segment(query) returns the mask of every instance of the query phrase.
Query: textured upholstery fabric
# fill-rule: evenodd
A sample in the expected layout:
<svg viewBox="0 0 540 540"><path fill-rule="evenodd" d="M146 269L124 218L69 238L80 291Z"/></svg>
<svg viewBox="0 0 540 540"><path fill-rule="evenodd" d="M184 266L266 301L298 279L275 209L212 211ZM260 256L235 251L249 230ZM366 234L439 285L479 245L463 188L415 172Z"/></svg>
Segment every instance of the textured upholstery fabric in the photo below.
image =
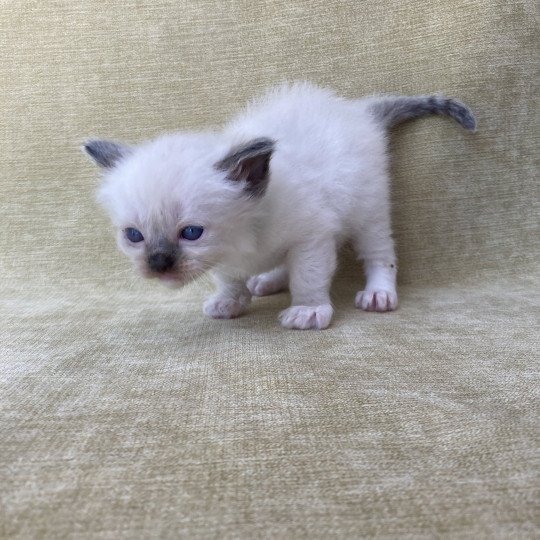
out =
<svg viewBox="0 0 540 540"><path fill-rule="evenodd" d="M0 361L0 538L465 538L533 538L539 534L538 427L538 11L534 0L398 0L135 1L3 0L0 11ZM200 129L222 123L252 96L283 79L309 79L351 97L380 92L416 94L440 91L463 99L478 114L479 132L471 136L444 119L432 118L401 126L392 134L394 222L400 261L400 310L391 314L367 314L352 308L353 295L361 286L360 269L346 254L333 291L337 315L330 329L319 333L281 330L276 321L277 312L287 304L287 294L256 300L247 316L231 322L204 319L200 305L210 286L204 280L176 293L139 280L116 249L108 222L93 200L98 174L77 148L87 136L103 136L135 142L172 129Z"/></svg>

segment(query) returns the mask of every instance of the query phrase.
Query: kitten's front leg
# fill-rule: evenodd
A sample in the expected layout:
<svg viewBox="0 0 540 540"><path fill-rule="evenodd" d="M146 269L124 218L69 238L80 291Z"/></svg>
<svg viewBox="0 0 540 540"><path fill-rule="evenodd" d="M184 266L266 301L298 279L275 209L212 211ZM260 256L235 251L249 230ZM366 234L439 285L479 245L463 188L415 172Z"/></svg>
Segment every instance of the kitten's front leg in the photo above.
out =
<svg viewBox="0 0 540 540"><path fill-rule="evenodd" d="M294 329L324 329L328 327L332 319L333 311L329 294L331 282L336 266L336 244L333 238L299 245L290 251L287 258L287 265L290 278L289 282L292 299L292 305L281 313L279 318L284 327Z"/></svg>
<svg viewBox="0 0 540 540"><path fill-rule="evenodd" d="M243 280L216 273L214 277L218 287L218 291L207 299L203 306L203 310L206 315L213 318L222 319L228 319L237 317L246 312L251 300L251 294Z"/></svg>

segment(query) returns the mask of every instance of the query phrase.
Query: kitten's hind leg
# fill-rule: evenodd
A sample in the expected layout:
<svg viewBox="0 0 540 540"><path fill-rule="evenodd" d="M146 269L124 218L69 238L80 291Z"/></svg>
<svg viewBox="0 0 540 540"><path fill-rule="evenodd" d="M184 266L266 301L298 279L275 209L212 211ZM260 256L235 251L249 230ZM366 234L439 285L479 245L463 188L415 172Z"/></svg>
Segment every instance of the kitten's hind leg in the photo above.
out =
<svg viewBox="0 0 540 540"><path fill-rule="evenodd" d="M247 287L254 296L262 296L271 295L286 290L288 286L288 274L284 264L268 272L257 275L250 278L247 283Z"/></svg>
<svg viewBox="0 0 540 540"><path fill-rule="evenodd" d="M295 246L289 253L287 257L287 265L290 278L289 282L292 298L292 305L280 313L279 317L282 325L287 328L298 329L324 329L328 327L331 321L333 313L329 292L332 277L336 267L336 243L333 237Z"/></svg>
<svg viewBox="0 0 540 540"><path fill-rule="evenodd" d="M390 218L388 214L384 220L384 213L382 220L380 214L376 220L359 228L356 243L356 249L359 257L363 259L366 282L364 290L357 293L355 300L356 307L368 311L382 312L395 310L397 306L397 295L396 288L397 268L395 252L390 227Z"/></svg>

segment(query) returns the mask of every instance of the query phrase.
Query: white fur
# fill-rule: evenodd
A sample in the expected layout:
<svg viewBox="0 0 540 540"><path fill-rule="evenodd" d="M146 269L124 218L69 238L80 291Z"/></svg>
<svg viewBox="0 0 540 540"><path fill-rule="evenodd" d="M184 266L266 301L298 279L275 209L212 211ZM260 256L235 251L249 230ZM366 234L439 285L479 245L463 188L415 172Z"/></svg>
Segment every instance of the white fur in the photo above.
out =
<svg viewBox="0 0 540 540"><path fill-rule="evenodd" d="M336 263L336 252L343 241L350 240L365 263L367 282L365 290L356 296L356 306L366 310L386 311L396 308L396 261L391 234L386 129L367 109L368 100L345 100L328 91L303 83L281 86L253 103L220 133L182 133L167 135L129 150L125 158L107 172L99 196L120 231L128 227L136 227L144 234L145 242L130 245L121 231L118 236L119 247L131 257L144 275L153 275L145 266L145 244L167 239L180 244L182 256L174 277L179 285L212 268L218 280L218 291L205 305L205 312L212 317L236 317L247 309L252 294L269 294L283 289L288 280L293 306L280 314L281 323L288 328L325 328L331 323L332 311L329 290ZM276 143L270 166L270 178L266 192L262 197L245 197L242 182L233 183L215 165L235 147L261 137L273 139ZM197 241L178 240L178 230L187 225L204 225L204 235ZM250 280L246 289L246 279L262 272L266 273Z"/></svg>

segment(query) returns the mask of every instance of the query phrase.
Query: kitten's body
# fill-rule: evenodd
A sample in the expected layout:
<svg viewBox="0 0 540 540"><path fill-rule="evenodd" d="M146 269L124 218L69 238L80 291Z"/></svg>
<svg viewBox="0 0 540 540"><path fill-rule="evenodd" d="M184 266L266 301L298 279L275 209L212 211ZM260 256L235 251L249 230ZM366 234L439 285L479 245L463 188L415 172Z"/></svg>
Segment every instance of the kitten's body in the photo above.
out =
<svg viewBox="0 0 540 540"><path fill-rule="evenodd" d="M366 112L366 102L342 100L330 92L305 85L296 85L292 87L281 87L250 106L246 112L232 122L224 131L225 137L237 144L254 139L267 137L277 142L271 159L271 178L260 206L264 218L258 233L257 250L266 254L283 253L296 244L324 237L331 237L340 242L355 233L362 224L373 219L373 214L386 213L389 206L385 127Z"/></svg>
<svg viewBox="0 0 540 540"><path fill-rule="evenodd" d="M198 274L212 266L218 280L218 292L205 303L205 312L212 317L236 317L247 308L252 294L269 294L290 286L293 305L281 314L282 325L291 328L327 328L333 314L328 290L336 265L336 252L343 242L350 239L364 262L367 281L365 289L356 296L356 306L368 310L384 311L396 308L396 260L391 236L387 145L387 127L408 118L436 113L451 116L468 129L475 129L474 118L461 103L440 98L373 98L362 100L345 100L328 91L306 84L280 87L254 103L219 134L179 134L166 136L134 149L98 142L87 144L87 151L109 171L100 194L118 228L137 227L145 235L145 252L119 235L119 246L136 261L146 275L148 254L167 245L177 261L170 272L154 272L183 283L189 273ZM185 223L203 225L205 233L196 243L179 239L178 232Z"/></svg>

